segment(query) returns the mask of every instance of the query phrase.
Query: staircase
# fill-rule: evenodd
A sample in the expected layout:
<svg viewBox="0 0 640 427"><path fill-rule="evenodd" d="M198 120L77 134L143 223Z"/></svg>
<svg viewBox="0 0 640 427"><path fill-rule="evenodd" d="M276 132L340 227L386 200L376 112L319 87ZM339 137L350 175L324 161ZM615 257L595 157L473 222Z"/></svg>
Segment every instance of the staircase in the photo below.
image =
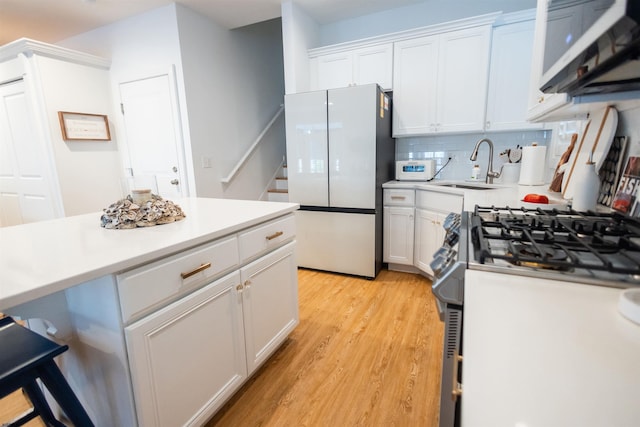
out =
<svg viewBox="0 0 640 427"><path fill-rule="evenodd" d="M275 188L269 189L268 192L268 201L289 202L288 191L288 183L287 166L283 165L280 169L279 175L275 178L274 182Z"/></svg>

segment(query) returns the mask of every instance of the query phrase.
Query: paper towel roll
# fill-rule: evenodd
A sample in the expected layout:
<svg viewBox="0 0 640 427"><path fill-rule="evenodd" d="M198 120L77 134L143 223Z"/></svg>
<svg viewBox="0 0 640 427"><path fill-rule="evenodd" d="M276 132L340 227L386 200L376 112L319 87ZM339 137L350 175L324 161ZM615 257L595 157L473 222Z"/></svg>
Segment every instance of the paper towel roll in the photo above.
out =
<svg viewBox="0 0 640 427"><path fill-rule="evenodd" d="M544 184L545 159L546 153L546 146L539 146L535 144L531 146L526 146L522 148L522 157L519 184L522 185L540 185Z"/></svg>

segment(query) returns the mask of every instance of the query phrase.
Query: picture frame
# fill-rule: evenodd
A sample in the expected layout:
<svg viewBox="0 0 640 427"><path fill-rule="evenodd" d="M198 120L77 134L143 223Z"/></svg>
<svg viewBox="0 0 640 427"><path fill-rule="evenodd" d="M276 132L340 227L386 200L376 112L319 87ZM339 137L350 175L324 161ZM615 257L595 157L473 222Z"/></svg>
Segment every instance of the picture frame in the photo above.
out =
<svg viewBox="0 0 640 427"><path fill-rule="evenodd" d="M110 141L111 139L107 115L74 112L60 111L58 113L63 139L66 141Z"/></svg>

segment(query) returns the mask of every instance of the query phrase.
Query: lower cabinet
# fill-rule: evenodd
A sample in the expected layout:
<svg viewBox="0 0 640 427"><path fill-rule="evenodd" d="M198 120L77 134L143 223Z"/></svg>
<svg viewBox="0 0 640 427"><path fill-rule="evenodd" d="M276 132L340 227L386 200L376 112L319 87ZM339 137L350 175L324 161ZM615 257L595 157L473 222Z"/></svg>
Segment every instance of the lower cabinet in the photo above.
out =
<svg viewBox="0 0 640 427"><path fill-rule="evenodd" d="M383 209L383 215L384 221L383 258L384 262L398 264L409 265L413 265L414 251L414 207L405 207L385 206Z"/></svg>
<svg viewBox="0 0 640 427"><path fill-rule="evenodd" d="M286 339L299 322L295 228L294 215L287 215L240 232L199 246L117 275L117 285L135 404L139 426L198 426L204 424L238 389L244 382Z"/></svg>
<svg viewBox="0 0 640 427"><path fill-rule="evenodd" d="M448 214L452 212L462 212L464 196L460 194L450 194L439 191L419 190L396 188L389 188L383 190L384 214L383 261L389 264L390 269L406 271L415 271L414 267L432 276L434 274L430 266L434 254L443 243L445 235L443 224Z"/></svg>
<svg viewBox="0 0 640 427"><path fill-rule="evenodd" d="M446 215L422 209L416 209L415 226L415 244L414 265L425 272L433 276L433 272L430 266L434 254L437 250L442 245L445 233L442 225Z"/></svg>
<svg viewBox="0 0 640 427"><path fill-rule="evenodd" d="M175 426L203 424L242 383L247 376L246 354L243 327L243 314L242 299L237 289L240 283L240 273L236 271L212 283L184 298L125 328L138 421L140 426Z"/></svg>
<svg viewBox="0 0 640 427"><path fill-rule="evenodd" d="M298 307L297 278L297 267L294 249L296 244L291 243L283 247L241 269L242 287L241 291L243 312L247 368L250 376L278 347L286 338L299 322Z"/></svg>

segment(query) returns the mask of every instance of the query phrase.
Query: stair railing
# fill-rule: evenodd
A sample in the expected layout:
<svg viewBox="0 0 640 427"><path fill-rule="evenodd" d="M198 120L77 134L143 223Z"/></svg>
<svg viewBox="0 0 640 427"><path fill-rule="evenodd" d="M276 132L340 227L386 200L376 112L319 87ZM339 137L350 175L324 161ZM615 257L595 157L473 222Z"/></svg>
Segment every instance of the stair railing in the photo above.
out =
<svg viewBox="0 0 640 427"><path fill-rule="evenodd" d="M244 155L235 166L229 174L229 175L221 179L222 183L226 184L230 183L235 176L242 167L251 156L254 151L260 143L267 132L270 128L284 111L284 105L282 104L279 109L274 116L259 135Z"/></svg>

